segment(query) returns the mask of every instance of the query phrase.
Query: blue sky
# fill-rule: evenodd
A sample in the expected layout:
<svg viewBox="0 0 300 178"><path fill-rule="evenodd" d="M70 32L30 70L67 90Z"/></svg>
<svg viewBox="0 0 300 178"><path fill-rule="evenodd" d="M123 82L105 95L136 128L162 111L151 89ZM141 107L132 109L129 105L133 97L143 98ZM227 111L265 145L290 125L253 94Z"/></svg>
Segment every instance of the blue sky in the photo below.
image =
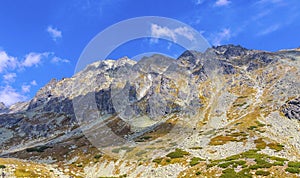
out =
<svg viewBox="0 0 300 178"><path fill-rule="evenodd" d="M0 72L1 76L0 83L0 100L8 105L20 101L27 100L34 96L38 89L43 86L52 78L72 77L77 61L84 48L93 37L109 26L126 19L142 16L160 16L177 19L189 25L201 33L211 45L230 44L239 44L247 48L274 51L287 48L295 48L300 46L300 20L300 2L296 0L254 0L250 1L238 0L153 0L149 1L143 0L67 0L63 1L57 0L46 1L32 0L2 0L0 7ZM141 53L155 50L172 53L172 57L178 55L178 49L173 51L166 47L162 41L155 46L146 40L132 42L122 46L111 54L109 58L118 58L124 56L132 57Z"/></svg>

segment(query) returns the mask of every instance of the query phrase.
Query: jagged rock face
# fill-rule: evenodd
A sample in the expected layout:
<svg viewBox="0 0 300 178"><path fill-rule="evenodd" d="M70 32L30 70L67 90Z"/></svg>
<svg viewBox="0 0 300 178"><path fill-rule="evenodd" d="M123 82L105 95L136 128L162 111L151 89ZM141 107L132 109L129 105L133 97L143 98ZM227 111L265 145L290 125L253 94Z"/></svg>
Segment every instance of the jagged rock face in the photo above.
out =
<svg viewBox="0 0 300 178"><path fill-rule="evenodd" d="M6 112L8 108L7 108L3 102L0 102L0 113L2 113Z"/></svg>
<svg viewBox="0 0 300 178"><path fill-rule="evenodd" d="M284 105L282 109L282 111L285 115L287 117L291 119L295 119L300 120L300 98L296 98L296 99L291 100L287 102L288 103Z"/></svg>
<svg viewBox="0 0 300 178"><path fill-rule="evenodd" d="M127 58L123 58L115 61L111 60L101 61L92 64L71 78L64 79L60 81L53 79L45 86L39 90L34 98L27 104L23 104L17 112L26 112L57 113L70 116L75 122L74 103L81 103L76 107L83 112L94 113L99 111L101 116L118 114L125 119L135 117L139 117L146 115L152 119L155 120L171 113L178 112L195 116L201 114L201 109L205 103L205 98L209 98L213 95L209 89L199 88L202 83L210 81L215 77L223 81L222 76L235 75L239 75L246 68L245 72L257 71L277 62L280 58L293 58L297 57L298 53L286 52L281 52L278 54L252 50L248 50L240 46L227 45L216 47L209 49L204 53L200 53L196 51L186 51L176 60L160 55L155 55L141 59L138 63ZM255 84L247 77L241 75L240 81L239 85L246 85L251 86L256 85L261 88L267 86L265 81ZM76 116L82 116L82 120L87 119L91 114L80 113ZM225 90L230 90L231 85L225 84ZM261 77L260 73L257 78ZM294 116L296 111L293 111Z"/></svg>

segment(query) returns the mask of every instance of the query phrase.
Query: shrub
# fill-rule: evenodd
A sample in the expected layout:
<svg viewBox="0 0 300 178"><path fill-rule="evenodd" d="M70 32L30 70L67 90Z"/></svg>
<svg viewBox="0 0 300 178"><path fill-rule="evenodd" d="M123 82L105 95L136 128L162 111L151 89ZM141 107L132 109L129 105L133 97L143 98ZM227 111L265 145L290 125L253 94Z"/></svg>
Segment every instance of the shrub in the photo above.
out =
<svg viewBox="0 0 300 178"><path fill-rule="evenodd" d="M173 159L174 158L181 158L186 155L187 155L191 154L181 149L178 149L178 147L175 151L168 154L167 153L167 157L169 157Z"/></svg>
<svg viewBox="0 0 300 178"><path fill-rule="evenodd" d="M276 161L272 164L275 166L283 166L284 164L285 163L280 161Z"/></svg>
<svg viewBox="0 0 300 178"><path fill-rule="evenodd" d="M284 149L284 146L278 143L269 143L267 146L271 149L276 150L274 151L278 152Z"/></svg>
<svg viewBox="0 0 300 178"><path fill-rule="evenodd" d="M254 141L255 145L256 143L256 148L259 149L265 149L266 147L266 143L261 139L263 138L260 138Z"/></svg>
<svg viewBox="0 0 300 178"><path fill-rule="evenodd" d="M250 127L246 129L250 130L253 130L257 128L257 126L250 126Z"/></svg>
<svg viewBox="0 0 300 178"><path fill-rule="evenodd" d="M190 164L191 166L195 166L195 165L199 164L199 161L203 161L203 159L197 157L193 157L195 158L192 158Z"/></svg>
<svg viewBox="0 0 300 178"><path fill-rule="evenodd" d="M226 169L222 171L222 176L221 174L220 178L236 178L237 176L235 171L233 170L235 169L230 168L228 169Z"/></svg>
<svg viewBox="0 0 300 178"><path fill-rule="evenodd" d="M284 170L290 173L296 173L296 174L300 173L300 172L299 168L291 167L289 167Z"/></svg>
<svg viewBox="0 0 300 178"><path fill-rule="evenodd" d="M300 168L300 162L298 162L290 161L289 163L288 161L288 166L291 167Z"/></svg>
<svg viewBox="0 0 300 178"><path fill-rule="evenodd" d="M7 167L4 165L0 165L0 169L3 169Z"/></svg>
<svg viewBox="0 0 300 178"><path fill-rule="evenodd" d="M258 172L257 170L255 174L258 175L267 176L271 174L269 173L271 172L267 171L258 170Z"/></svg>
<svg viewBox="0 0 300 178"><path fill-rule="evenodd" d="M242 160L237 160L239 161L234 161L234 163L238 165L242 165L246 164L246 161Z"/></svg>
<svg viewBox="0 0 300 178"><path fill-rule="evenodd" d="M201 173L202 172L198 171L197 170L196 175L201 175Z"/></svg>
<svg viewBox="0 0 300 178"><path fill-rule="evenodd" d="M158 164L160 164L163 159L164 158L157 158L152 161Z"/></svg>
<svg viewBox="0 0 300 178"><path fill-rule="evenodd" d="M230 156L226 158L225 157L225 161L229 161L239 159L240 157L240 155L233 155L231 156Z"/></svg>
<svg viewBox="0 0 300 178"><path fill-rule="evenodd" d="M203 147L198 146L196 147L192 147L189 149L195 149L193 150L199 149L203 149Z"/></svg>
<svg viewBox="0 0 300 178"><path fill-rule="evenodd" d="M102 155L100 154L98 154L93 157L96 159L98 159L102 157Z"/></svg>
<svg viewBox="0 0 300 178"><path fill-rule="evenodd" d="M218 165L218 166L222 168L226 168L230 166L232 163L233 162L224 162L226 163L222 163Z"/></svg>

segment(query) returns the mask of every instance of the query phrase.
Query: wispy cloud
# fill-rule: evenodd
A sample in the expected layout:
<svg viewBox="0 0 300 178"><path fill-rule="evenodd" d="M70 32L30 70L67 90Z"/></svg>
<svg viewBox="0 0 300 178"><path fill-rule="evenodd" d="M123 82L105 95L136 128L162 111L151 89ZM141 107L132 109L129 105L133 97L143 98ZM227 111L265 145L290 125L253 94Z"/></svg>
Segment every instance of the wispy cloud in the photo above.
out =
<svg viewBox="0 0 300 178"><path fill-rule="evenodd" d="M28 68L35 66L40 66L40 64L44 62L53 63L68 63L71 61L55 56L55 53L51 52L47 52L41 53L31 52L19 59L15 57L8 55L8 53L3 50L0 50L0 72L2 75L2 79L0 87L0 102L4 102L6 105L10 105L20 101L23 101L27 99L27 94L31 91L31 87L37 85L37 81L33 80L31 82L25 83L20 86L16 87L17 86L12 87L12 83L17 79L18 73L23 71ZM44 60L48 58L50 60Z"/></svg>
<svg viewBox="0 0 300 178"><path fill-rule="evenodd" d="M151 27L151 35L156 38L164 38L172 40L174 42L176 42L179 36L184 37L191 41L195 40L195 39L194 35L192 31L186 27L180 27L173 29L169 29L171 28L161 26L156 24L152 24Z"/></svg>
<svg viewBox="0 0 300 178"><path fill-rule="evenodd" d="M257 36L260 36L269 34L276 31L280 28L280 25L279 24L275 24L271 26L259 32L258 32Z"/></svg>
<svg viewBox="0 0 300 178"><path fill-rule="evenodd" d="M204 3L206 1L204 0L194 0L194 2L196 5L200 5Z"/></svg>
<svg viewBox="0 0 300 178"><path fill-rule="evenodd" d="M21 87L23 93L29 93L31 88L31 85L23 84Z"/></svg>
<svg viewBox="0 0 300 178"><path fill-rule="evenodd" d="M37 86L37 84L36 80L34 80L29 83L33 86Z"/></svg>
<svg viewBox="0 0 300 178"><path fill-rule="evenodd" d="M30 53L25 56L25 60L21 63L22 66L27 67L38 66L40 64L43 57L48 57L49 53L48 52L42 53L36 53L32 52Z"/></svg>
<svg viewBox="0 0 300 178"><path fill-rule="evenodd" d="M56 56L55 56L51 59L51 63L57 64L60 63L70 63L70 60L61 58Z"/></svg>
<svg viewBox="0 0 300 178"><path fill-rule="evenodd" d="M230 4L232 2L228 0L218 0L215 2L215 6L226 6Z"/></svg>
<svg viewBox="0 0 300 178"><path fill-rule="evenodd" d="M5 83L10 83L14 82L16 77L17 77L16 73L8 73L4 75L3 74L3 79Z"/></svg>
<svg viewBox="0 0 300 178"><path fill-rule="evenodd" d="M17 67L18 63L18 62L17 58L10 56L4 51L1 51L0 49L0 73L1 73L5 70L9 69L13 69Z"/></svg>
<svg viewBox="0 0 300 178"><path fill-rule="evenodd" d="M212 37L213 45L217 46L220 45L221 45L222 41L226 41L230 39L232 35L231 32L232 31L228 28L224 28L223 30L219 32L215 35Z"/></svg>
<svg viewBox="0 0 300 178"><path fill-rule="evenodd" d="M54 41L57 41L57 39L62 38L62 31L58 30L58 29L51 26L48 26L47 29L47 31Z"/></svg>
<svg viewBox="0 0 300 178"><path fill-rule="evenodd" d="M26 100L27 98L24 94L17 92L16 89L12 88L12 87L8 85L4 87L0 87L0 94L1 102L5 103L6 107L7 106L11 105L17 102Z"/></svg>

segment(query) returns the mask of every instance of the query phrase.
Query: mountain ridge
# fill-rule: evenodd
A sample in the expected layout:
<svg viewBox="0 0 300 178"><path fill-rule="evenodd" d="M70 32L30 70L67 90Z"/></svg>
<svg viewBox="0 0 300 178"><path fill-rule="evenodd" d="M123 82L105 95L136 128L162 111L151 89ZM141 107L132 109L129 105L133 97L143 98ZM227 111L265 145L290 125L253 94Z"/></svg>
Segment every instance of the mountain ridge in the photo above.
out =
<svg viewBox="0 0 300 178"><path fill-rule="evenodd" d="M97 61L71 77L60 80L53 79L38 91L30 101L14 105L0 115L1 137L0 142L3 146L1 153L2 157L12 157L40 162L48 166L60 164L57 174L64 175L63 170L70 169L74 170L64 174L75 176L120 176L126 174L130 177L168 175L173 172L169 177L183 177L189 174L195 175L189 161L194 157L205 160L195 167L208 177L211 171L221 175L223 170L214 165L210 170L205 164L259 148L259 153L296 161L300 156L300 137L297 133L300 126L299 119L300 101L299 63L300 55L296 49L274 52L250 50L240 46L225 45L207 49L204 53L193 51L186 51L175 60L161 55L155 55L143 58L139 61L133 61L126 57L116 60ZM178 163L167 155L179 149L189 153L177 159ZM270 167L269 171L293 177L293 174L284 172L284 166L277 172ZM162 158L161 162L154 162L153 158ZM102 155L95 162L94 155ZM242 160L250 164L249 157ZM76 157L75 164L69 164ZM104 166L111 163L111 167ZM109 169L116 170L112 173ZM285 145L282 149L279 145Z"/></svg>

